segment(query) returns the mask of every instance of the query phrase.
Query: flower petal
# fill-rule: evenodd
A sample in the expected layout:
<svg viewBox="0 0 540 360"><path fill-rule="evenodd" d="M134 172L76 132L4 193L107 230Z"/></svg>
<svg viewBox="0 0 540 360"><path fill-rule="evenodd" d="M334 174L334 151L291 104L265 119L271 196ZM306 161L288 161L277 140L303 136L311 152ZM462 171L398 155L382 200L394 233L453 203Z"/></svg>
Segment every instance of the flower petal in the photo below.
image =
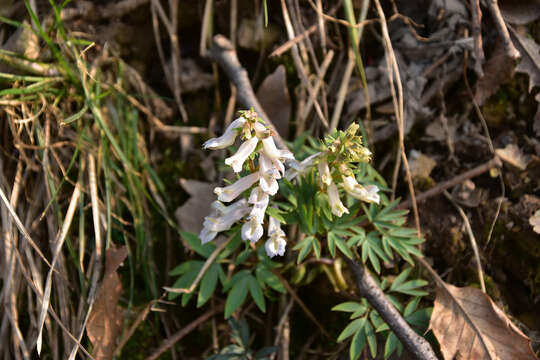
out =
<svg viewBox="0 0 540 360"><path fill-rule="evenodd" d="M256 172L241 178L231 185L224 187L216 187L213 192L218 196L218 200L224 202L229 202L233 200L239 196L243 192L253 185L260 177L260 173Z"/></svg>
<svg viewBox="0 0 540 360"><path fill-rule="evenodd" d="M256 218L252 218L242 226L241 233L242 239L251 241L253 243L257 241L262 237L263 233L263 229L262 224L258 223Z"/></svg>
<svg viewBox="0 0 540 360"><path fill-rule="evenodd" d="M242 143L235 155L225 159L225 164L230 165L233 169L234 172L238 172L242 171L243 164L250 155L255 149L259 140L256 136Z"/></svg>
<svg viewBox="0 0 540 360"><path fill-rule="evenodd" d="M345 213L349 213L348 209L344 206L340 199L339 192L337 186L332 181L328 187L328 192L329 202L331 209L332 214L333 214L338 217L340 217Z"/></svg>
<svg viewBox="0 0 540 360"><path fill-rule="evenodd" d="M232 145L234 142L238 133L235 129L241 128L245 124L246 120L243 116L233 121L227 128L224 133L221 137L213 138L207 141L203 145L203 149L222 149Z"/></svg>
<svg viewBox="0 0 540 360"><path fill-rule="evenodd" d="M368 185L366 188L359 184L353 176L343 177L343 184L344 188L351 196L366 202L370 202L379 203L380 199L378 192L379 190L377 186L373 185Z"/></svg>
<svg viewBox="0 0 540 360"><path fill-rule="evenodd" d="M322 183L328 186L329 186L332 181L332 180L329 167L326 158L322 158L319 162L318 165L318 169L321 180Z"/></svg>

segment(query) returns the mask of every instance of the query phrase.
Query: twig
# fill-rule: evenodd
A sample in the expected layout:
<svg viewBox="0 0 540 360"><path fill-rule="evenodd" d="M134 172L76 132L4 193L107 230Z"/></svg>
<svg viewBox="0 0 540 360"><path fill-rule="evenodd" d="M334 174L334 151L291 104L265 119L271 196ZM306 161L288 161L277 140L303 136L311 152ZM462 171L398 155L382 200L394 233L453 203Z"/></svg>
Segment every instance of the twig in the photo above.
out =
<svg viewBox="0 0 540 360"><path fill-rule="evenodd" d="M502 161L497 157L495 157L489 161L459 175L447 181L439 183L434 187L416 196L416 201L420 202L439 194L445 190L450 188L456 185L461 183L466 180L480 175L493 168L498 167L502 167ZM399 204L397 207L399 209L409 208L412 204L410 199Z"/></svg>
<svg viewBox="0 0 540 360"><path fill-rule="evenodd" d="M322 111L314 93L313 89L310 83L307 75L301 60L298 49L296 43L291 49L294 62L301 81L302 82L310 97L313 98L314 106L318 116L325 127L328 128L329 126L328 122ZM286 29L289 39L291 40L295 37L293 28L287 7L285 3L285 0L281 0L281 5L283 17L285 24Z"/></svg>
<svg viewBox="0 0 540 360"><path fill-rule="evenodd" d="M405 123L403 107L403 93L401 80L398 66L390 38L384 13L379 0L375 0L375 4L381 21L381 26L384 42L385 51L387 51L387 57L388 77L390 84L396 117L398 125L399 137L399 144L401 152L401 157L403 162L412 203L413 212L418 236L421 236L420 222L418 210L415 197L414 187L405 151L404 138L404 133ZM394 87L394 78L395 76L397 89L397 97Z"/></svg>
<svg viewBox="0 0 540 360"><path fill-rule="evenodd" d="M349 85L349 81L353 71L355 64L354 55L349 52L348 58L341 84L340 89L339 87L336 103L334 107L334 111L332 115L329 132L337 128L343 107L343 106Z"/></svg>
<svg viewBox="0 0 540 360"><path fill-rule="evenodd" d="M330 334L326 330L313 314L307 307L294 290L289 284L277 270L271 270L278 278L282 284L285 288L291 295L305 313L317 326L320 330L326 337L331 338Z"/></svg>
<svg viewBox="0 0 540 360"><path fill-rule="evenodd" d="M223 310L223 305L221 305L209 310L200 316L192 322L184 327L179 331L163 341L161 344L146 360L153 360L157 359L160 355L169 349L175 344L201 324L205 322L210 318Z"/></svg>
<svg viewBox="0 0 540 360"><path fill-rule="evenodd" d="M455 202L450 194L444 189L443 193L447 199L451 202L458 211L463 219L465 224L465 226L471 242L471 244L477 265L477 269L480 283L482 292L486 293L486 291L481 262L477 244L476 240L469 221L467 216L461 207Z"/></svg>
<svg viewBox="0 0 540 360"><path fill-rule="evenodd" d="M364 265L355 262L345 257L345 259L355 275L357 287L361 296L364 296L389 326L397 337L406 348L410 352L418 359L427 360L436 360L437 358L430 345L426 340L417 334L407 323L386 297L384 293L377 285L366 269Z"/></svg>
<svg viewBox="0 0 540 360"><path fill-rule="evenodd" d="M479 0L470 0L471 7L472 21L472 33L474 40L475 66L475 70L478 76L481 77L483 76L482 64L484 60L484 55L482 43L481 24L482 13L481 10Z"/></svg>
<svg viewBox="0 0 540 360"><path fill-rule="evenodd" d="M235 50L232 44L228 39L221 35L216 35L213 39L213 44L207 53L208 57L219 64L236 87L238 91L237 95L237 99L240 104L248 108L253 107L254 111L259 115L270 128L274 134L273 135L280 148L286 149L287 147L271 121L260 104L256 97L248 77L247 72L242 66L239 61Z"/></svg>
<svg viewBox="0 0 540 360"><path fill-rule="evenodd" d="M214 250L213 252L207 259L203 265L197 276L189 288L178 288L162 287L167 291L175 293L192 293L197 286L208 269L212 264L219 254L227 245L233 238L233 236L231 236Z"/></svg>
<svg viewBox="0 0 540 360"><path fill-rule="evenodd" d="M487 5L495 23L495 25L502 39L503 43L507 56L513 59L516 59L520 57L520 53L514 46L510 38L509 33L499 8L497 0L487 0Z"/></svg>

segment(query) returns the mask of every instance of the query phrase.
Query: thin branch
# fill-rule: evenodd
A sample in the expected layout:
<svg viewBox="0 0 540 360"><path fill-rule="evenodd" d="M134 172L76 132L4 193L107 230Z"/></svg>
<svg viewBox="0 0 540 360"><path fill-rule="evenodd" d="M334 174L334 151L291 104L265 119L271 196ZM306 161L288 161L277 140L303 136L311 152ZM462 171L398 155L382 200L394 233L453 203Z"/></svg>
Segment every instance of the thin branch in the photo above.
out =
<svg viewBox="0 0 540 360"><path fill-rule="evenodd" d="M213 39L213 43L207 54L209 58L219 64L236 87L238 91L237 95L237 99L239 103L247 108L253 107L254 111L259 115L270 128L274 134L273 135L280 148L286 149L287 147L285 143L279 134L257 99L248 77L247 71L243 68L239 61L233 45L227 38L221 35L216 35Z"/></svg>
<svg viewBox="0 0 540 360"><path fill-rule="evenodd" d="M485 163L478 166L455 177L447 181L439 183L434 187L416 196L416 201L420 202L439 194L443 192L443 191L461 183L466 180L480 175L493 168L498 168L502 167L502 162L498 157L494 157L494 158ZM412 203L410 199L399 204L397 207L399 209L409 208Z"/></svg>
<svg viewBox="0 0 540 360"><path fill-rule="evenodd" d="M200 325L205 322L210 318L215 315L223 311L223 305L220 305L206 312L200 316L192 322L185 326L179 331L163 341L161 344L146 360L154 360L158 358L161 354L168 350L184 337Z"/></svg>
<svg viewBox="0 0 540 360"><path fill-rule="evenodd" d="M390 327L396 336L402 343L417 359L426 360L436 360L437 358L430 345L425 339L417 334L407 323L386 297L383 291L377 285L363 264L359 264L347 258L345 259L355 275L357 287L361 296L364 296L375 309L383 319Z"/></svg>

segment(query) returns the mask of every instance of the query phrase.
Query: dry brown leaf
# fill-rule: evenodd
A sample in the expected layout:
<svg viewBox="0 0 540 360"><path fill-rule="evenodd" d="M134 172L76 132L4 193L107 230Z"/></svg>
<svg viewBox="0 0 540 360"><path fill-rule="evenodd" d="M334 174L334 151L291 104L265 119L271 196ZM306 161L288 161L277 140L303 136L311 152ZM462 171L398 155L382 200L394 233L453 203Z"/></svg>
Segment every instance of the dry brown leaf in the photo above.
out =
<svg viewBox="0 0 540 360"><path fill-rule="evenodd" d="M521 152L517 145L513 144L508 144L505 148L501 149L496 149L495 151L498 156L504 161L524 171L529 162L529 158Z"/></svg>
<svg viewBox="0 0 540 360"><path fill-rule="evenodd" d="M180 183L183 189L192 197L176 210L175 216L180 226L183 230L195 233L199 233L202 228L202 224L205 216L209 215L211 210L210 205L216 198L213 191L217 184L185 179L180 179Z"/></svg>
<svg viewBox="0 0 540 360"><path fill-rule="evenodd" d="M522 34L515 30L510 26L508 26L514 46L520 53L521 59L515 71L527 74L529 77L529 93L533 87L540 85L540 46L533 40L527 36Z"/></svg>
<svg viewBox="0 0 540 360"><path fill-rule="evenodd" d="M416 150L412 150L409 156L409 161L410 169L412 177L428 178L431 172L436 165L436 161Z"/></svg>
<svg viewBox="0 0 540 360"><path fill-rule="evenodd" d="M88 336L93 346L93 355L96 360L106 360L113 359L113 355L116 345L116 339L120 334L122 327L122 321L123 317L122 312L117 306L122 290L122 285L118 274L116 271L127 256L127 248L125 246L118 248L109 248L106 253L105 272L102 284L88 320L87 331Z"/></svg>
<svg viewBox="0 0 540 360"><path fill-rule="evenodd" d="M438 286L434 307L429 326L433 331L439 342L444 359L505 360L509 359L532 360L537 359L530 345L530 339L519 330L508 318L501 309L497 307L491 299L479 289L467 287L460 288L444 283L444 286Z"/></svg>
<svg viewBox="0 0 540 360"><path fill-rule="evenodd" d="M536 233L540 234L540 210L538 210L529 218L529 222L533 229Z"/></svg>
<svg viewBox="0 0 540 360"><path fill-rule="evenodd" d="M284 65L280 65L272 74L268 75L258 89L257 93L257 97L264 110L273 123L280 135L284 138L288 138L289 121L291 110L291 103L286 81L286 73Z"/></svg>
<svg viewBox="0 0 540 360"><path fill-rule="evenodd" d="M520 25L524 25L534 21L540 17L540 2L537 0L499 0L499 7L501 11L503 17L505 21L514 24Z"/></svg>
<svg viewBox="0 0 540 360"><path fill-rule="evenodd" d="M510 80L513 76L515 65L515 60L508 55L503 44L499 40L493 53L487 62L484 67L484 76L477 81L475 87L475 92L474 97L477 103L481 105L491 96L496 93L500 85Z"/></svg>

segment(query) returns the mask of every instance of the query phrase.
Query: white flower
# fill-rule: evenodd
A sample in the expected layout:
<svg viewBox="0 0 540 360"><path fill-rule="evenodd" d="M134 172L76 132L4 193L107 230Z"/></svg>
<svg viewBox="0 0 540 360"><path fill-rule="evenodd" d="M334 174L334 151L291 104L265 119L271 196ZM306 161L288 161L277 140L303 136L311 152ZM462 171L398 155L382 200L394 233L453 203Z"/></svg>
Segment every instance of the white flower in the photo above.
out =
<svg viewBox="0 0 540 360"><path fill-rule="evenodd" d="M293 160L294 156L290 151L286 150L279 150L276 146L274 142L273 137L269 136L262 140L263 146L263 151L265 155L271 159L277 159L281 160L286 159Z"/></svg>
<svg viewBox="0 0 540 360"><path fill-rule="evenodd" d="M339 192L337 186L332 181L328 186L328 192L329 202L331 209L332 214L333 214L338 217L340 217L345 213L349 213L348 209L344 206L340 199Z"/></svg>
<svg viewBox="0 0 540 360"><path fill-rule="evenodd" d="M271 195L275 195L279 189L277 179L281 178L279 167L275 166L274 162L263 153L261 153L259 159L259 169L260 175L259 184L261 189L265 192ZM275 160L280 164L282 163L278 160Z"/></svg>
<svg viewBox="0 0 540 360"><path fill-rule="evenodd" d="M205 227L204 226L199 235L202 244L205 244L211 241L216 237L217 233L218 232L212 231L211 231Z"/></svg>
<svg viewBox="0 0 540 360"><path fill-rule="evenodd" d="M203 244L207 243L215 238L218 232L224 231L229 229L238 221L251 211L245 199L242 199L228 206L223 205L220 201L214 201L212 204L213 211L211 215L205 217L203 224L203 228L201 231L199 236Z"/></svg>
<svg viewBox="0 0 540 360"><path fill-rule="evenodd" d="M212 204L214 210L213 214L206 217L203 223L204 228L214 232L221 232L230 229L232 225L241 219L251 211L245 199L242 199L229 206L226 206L217 201Z"/></svg>
<svg viewBox="0 0 540 360"><path fill-rule="evenodd" d="M237 129L243 127L246 121L246 119L242 117L235 119L228 127L222 136L217 138L213 138L207 141L203 145L203 149L222 149L232 145L234 142L238 133Z"/></svg>
<svg viewBox="0 0 540 360"><path fill-rule="evenodd" d="M251 210L249 218L255 218L258 223L262 224L264 219L265 212L269 202L269 197L268 193L264 192L260 187L255 187L252 191L248 200L248 203L253 204L252 210Z"/></svg>
<svg viewBox="0 0 540 360"><path fill-rule="evenodd" d="M282 256L284 255L286 246L286 241L285 234L280 227L280 222L276 219L270 216L269 221L268 231L269 237L265 244L265 248L267 255L271 258L277 255Z"/></svg>
<svg viewBox="0 0 540 360"><path fill-rule="evenodd" d="M318 152L303 160L303 161L299 162L295 160L290 161L288 164L290 168L285 172L285 178L289 181L293 180L296 176L301 175L305 172L312 166L314 161L322 153Z"/></svg>
<svg viewBox="0 0 540 360"><path fill-rule="evenodd" d="M343 178L343 185L345 190L352 196L358 199L368 202L373 202L378 204L380 200L378 193L379 189L374 185L369 185L365 187L359 184L353 176L347 176Z"/></svg>
<svg viewBox="0 0 540 360"><path fill-rule="evenodd" d="M252 138L242 143L237 152L232 156L226 159L225 160L225 164L230 165L233 169L234 172L238 172L242 171L243 164L250 155L255 149L259 140L257 137L252 137Z"/></svg>
<svg viewBox="0 0 540 360"><path fill-rule="evenodd" d="M322 183L328 186L332 183L332 180L329 167L326 158L322 158L319 162L318 165L318 169L321 180Z"/></svg>
<svg viewBox="0 0 540 360"><path fill-rule="evenodd" d="M261 223L259 223L257 217L254 216L249 218L248 222L244 223L241 230L241 235L243 240L248 240L254 243L262 237L263 233L263 228Z"/></svg>
<svg viewBox="0 0 540 360"><path fill-rule="evenodd" d="M256 172L241 178L231 185L224 187L216 187L213 192L218 196L218 200L224 202L229 202L233 200L250 187L258 180L259 180L260 174Z"/></svg>

